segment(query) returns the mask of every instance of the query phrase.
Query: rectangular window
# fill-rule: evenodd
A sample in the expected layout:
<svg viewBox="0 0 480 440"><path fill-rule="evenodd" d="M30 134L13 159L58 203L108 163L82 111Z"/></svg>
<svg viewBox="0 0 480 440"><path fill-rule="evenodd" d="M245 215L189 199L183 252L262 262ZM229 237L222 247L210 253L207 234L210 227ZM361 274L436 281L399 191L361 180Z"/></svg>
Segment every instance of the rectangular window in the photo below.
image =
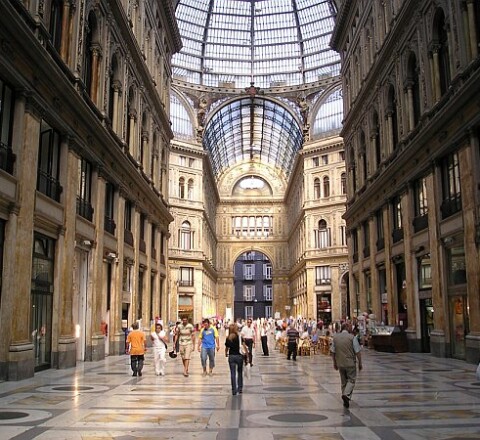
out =
<svg viewBox="0 0 480 440"><path fill-rule="evenodd" d="M194 269L190 267L180 267L180 270L179 285L182 286L192 287L194 284Z"/></svg>
<svg viewBox="0 0 480 440"><path fill-rule="evenodd" d="M357 229L353 229L351 232L351 236L353 252L353 260L354 262L358 262L358 233Z"/></svg>
<svg viewBox="0 0 480 440"><path fill-rule="evenodd" d="M318 167L319 165L319 157L317 156L312 158L312 162L314 167Z"/></svg>
<svg viewBox="0 0 480 440"><path fill-rule="evenodd" d="M329 161L328 163L328 155L322 155L321 159L322 165L328 165Z"/></svg>
<svg viewBox="0 0 480 440"><path fill-rule="evenodd" d="M347 245L346 234L346 226L344 225L342 225L338 228L340 228L340 242L341 246L345 246Z"/></svg>
<svg viewBox="0 0 480 440"><path fill-rule="evenodd" d="M245 306L245 317L244 317L246 320L251 319L253 319L253 306Z"/></svg>
<svg viewBox="0 0 480 440"><path fill-rule="evenodd" d="M442 218L445 219L461 210L461 201L460 178L458 154L455 152L446 157L441 162L442 190L443 200L441 207Z"/></svg>
<svg viewBox="0 0 480 440"><path fill-rule="evenodd" d="M247 280L253 280L254 278L255 270L255 266L251 264L245 264L243 267L244 275L244 279Z"/></svg>
<svg viewBox="0 0 480 440"><path fill-rule="evenodd" d="M316 285L327 285L331 284L331 270L330 266L315 266L315 271Z"/></svg>
<svg viewBox="0 0 480 440"><path fill-rule="evenodd" d="M426 255L418 259L419 275L419 289L431 289L432 285L431 264L430 255Z"/></svg>
<svg viewBox="0 0 480 440"><path fill-rule="evenodd" d="M265 318L268 319L272 317L272 306L266 306L265 309Z"/></svg>
<svg viewBox="0 0 480 440"><path fill-rule="evenodd" d="M364 243L363 253L364 257L369 257L370 255L370 234L369 223L368 221L363 223L363 239Z"/></svg>
<svg viewBox="0 0 480 440"><path fill-rule="evenodd" d="M242 286L244 287L243 297L244 301L253 301L255 298L255 286L253 285L246 285Z"/></svg>
<svg viewBox="0 0 480 440"><path fill-rule="evenodd" d="M339 157L340 161L345 161L345 151L340 151L339 153Z"/></svg>
<svg viewBox="0 0 480 440"><path fill-rule="evenodd" d="M402 218L401 197L397 196L393 198L391 206L392 208L392 227L393 225L392 236L393 242L395 243L403 239L403 227Z"/></svg>
<svg viewBox="0 0 480 440"><path fill-rule="evenodd" d="M124 263L123 268L122 285L122 289L124 292L131 293L132 289L131 290L132 282L132 271L133 267L130 263L125 260Z"/></svg>
<svg viewBox="0 0 480 440"><path fill-rule="evenodd" d="M115 192L115 187L108 181L105 186L105 212L104 225L105 231L111 234L115 234L116 225L114 219L115 212L114 208Z"/></svg>
<svg viewBox="0 0 480 440"><path fill-rule="evenodd" d="M125 201L124 218L124 242L132 246L134 245L134 239L132 229L133 213L134 209L131 201L127 200Z"/></svg>
<svg viewBox="0 0 480 440"><path fill-rule="evenodd" d="M272 268L271 264L265 264L263 265L264 275L264 279L271 280L272 278Z"/></svg>
<svg viewBox="0 0 480 440"><path fill-rule="evenodd" d="M421 178L414 182L413 190L414 198L414 217L413 224L415 232L428 228L428 208L427 199L426 182L426 178Z"/></svg>
<svg viewBox="0 0 480 440"><path fill-rule="evenodd" d="M12 131L14 115L14 108L15 98L13 89L0 79L0 168L10 174L13 174L13 166L15 159L12 148Z"/></svg>
<svg viewBox="0 0 480 440"><path fill-rule="evenodd" d="M264 300L267 301L272 301L273 299L273 286L271 285L265 285L264 288Z"/></svg>
<svg viewBox="0 0 480 440"><path fill-rule="evenodd" d="M186 166L186 157L184 156L179 156L179 165L182 166Z"/></svg>
<svg viewBox="0 0 480 440"><path fill-rule="evenodd" d="M77 214L86 219L92 222L93 216L93 207L91 203L92 174L92 166L88 160L81 158L78 162L78 176L77 199Z"/></svg>
<svg viewBox="0 0 480 440"><path fill-rule="evenodd" d="M384 211L380 210L376 212L375 216L376 220L377 242L376 241L377 250L381 250L385 248L384 231L383 212Z"/></svg>
<svg viewBox="0 0 480 440"><path fill-rule="evenodd" d="M448 264L448 281L450 285L462 285L467 283L466 275L466 270L465 251L462 245L458 247L447 248Z"/></svg>
<svg viewBox="0 0 480 440"><path fill-rule="evenodd" d="M140 213L140 235L139 246L139 250L144 253L146 252L145 232L147 226L146 215L142 213L141 215Z"/></svg>
<svg viewBox="0 0 480 440"><path fill-rule="evenodd" d="M191 168L195 167L194 166L194 162L195 162L193 158L189 158L188 161L188 166Z"/></svg>
<svg viewBox="0 0 480 440"><path fill-rule="evenodd" d="M56 201L60 201L60 196L62 189L59 180L60 158L61 145L60 134L49 126L44 120L41 124L41 130L39 142L38 167L37 176L37 190Z"/></svg>

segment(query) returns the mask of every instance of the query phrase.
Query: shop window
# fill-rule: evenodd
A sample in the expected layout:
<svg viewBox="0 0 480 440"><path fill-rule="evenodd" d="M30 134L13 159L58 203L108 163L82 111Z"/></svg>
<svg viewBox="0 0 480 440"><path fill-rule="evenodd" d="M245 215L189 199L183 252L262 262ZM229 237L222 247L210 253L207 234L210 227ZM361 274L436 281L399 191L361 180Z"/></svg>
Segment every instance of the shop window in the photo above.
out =
<svg viewBox="0 0 480 440"><path fill-rule="evenodd" d="M427 254L418 259L418 271L419 289L431 289L432 285L431 264L430 256L431 255Z"/></svg>
<svg viewBox="0 0 480 440"><path fill-rule="evenodd" d="M376 241L377 250L381 250L385 248L384 231L383 212L384 211L380 210L376 212L375 216L376 220L377 242Z"/></svg>
<svg viewBox="0 0 480 440"><path fill-rule="evenodd" d="M428 226L428 205L426 185L426 178L420 178L414 182L413 190L414 200L414 217L413 221L414 231L417 232L426 229Z"/></svg>
<svg viewBox="0 0 480 440"><path fill-rule="evenodd" d="M463 246L459 247L453 247L447 249L448 261L447 259L449 265L448 270L448 280L450 285L462 285L467 283L466 275L466 271L465 252Z"/></svg>
<svg viewBox="0 0 480 440"><path fill-rule="evenodd" d="M108 181L105 186L105 206L104 227L105 231L111 234L115 234L116 224L114 220L115 212L114 208L115 194L115 187Z"/></svg>
<svg viewBox="0 0 480 440"><path fill-rule="evenodd" d="M392 221L393 225L392 236L393 242L395 243L403 239L403 227L402 218L401 197L397 196L393 198L391 206L392 208Z"/></svg>

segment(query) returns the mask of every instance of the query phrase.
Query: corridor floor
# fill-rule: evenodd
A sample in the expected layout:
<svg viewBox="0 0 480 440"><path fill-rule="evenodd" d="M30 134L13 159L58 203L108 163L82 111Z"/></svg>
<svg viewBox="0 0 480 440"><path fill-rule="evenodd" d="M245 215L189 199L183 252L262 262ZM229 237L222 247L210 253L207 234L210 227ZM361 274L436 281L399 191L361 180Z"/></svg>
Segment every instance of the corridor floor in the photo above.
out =
<svg viewBox="0 0 480 440"><path fill-rule="evenodd" d="M333 369L331 358L322 354L298 358L295 363L274 349L267 358L256 351L250 377L245 379L244 394L231 396L228 366L222 347L217 356L217 364L212 377L203 377L198 352L193 355L189 377L183 377L180 359L169 359L165 377L155 376L152 363L152 351L148 351L143 377L132 377L127 356L108 357L105 361L79 364L76 368L65 370L48 370L36 374L34 378L17 382L0 382L0 440L14 439L153 440L173 439L220 440L288 440L292 439L313 440L321 439L334 440L441 440L480 439L480 384L475 377L476 366L457 360L435 358L427 354L388 354L365 349L363 353L364 368L359 375L350 408L346 410L341 404L339 374Z"/></svg>

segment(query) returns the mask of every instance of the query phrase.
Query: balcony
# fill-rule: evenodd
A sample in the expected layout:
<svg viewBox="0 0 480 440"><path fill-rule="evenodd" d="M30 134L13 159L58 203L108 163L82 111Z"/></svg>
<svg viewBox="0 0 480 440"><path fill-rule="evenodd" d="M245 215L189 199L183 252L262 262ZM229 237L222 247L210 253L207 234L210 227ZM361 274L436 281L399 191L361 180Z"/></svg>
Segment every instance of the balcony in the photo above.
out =
<svg viewBox="0 0 480 440"><path fill-rule="evenodd" d="M105 231L113 235L115 234L116 226L116 225L115 221L111 218L107 216L105 216L104 219L104 227Z"/></svg>
<svg viewBox="0 0 480 440"><path fill-rule="evenodd" d="M412 223L414 230L414 232L418 232L427 228L428 226L428 214L424 214L416 217L413 219Z"/></svg>
<svg viewBox="0 0 480 440"><path fill-rule="evenodd" d="M13 174L13 166L15 162L16 157L11 147L7 145L2 142L0 142L0 168L10 174Z"/></svg>
<svg viewBox="0 0 480 440"><path fill-rule="evenodd" d="M456 194L448 199L446 199L442 202L441 207L442 219L445 219L458 212L461 211L461 196L460 194Z"/></svg>
<svg viewBox="0 0 480 440"><path fill-rule="evenodd" d="M93 214L94 210L92 206L89 201L87 201L79 197L77 197L77 204L76 208L77 210L77 214L86 219L90 221L94 220L93 219Z"/></svg>
<svg viewBox="0 0 480 440"><path fill-rule="evenodd" d="M393 243L396 243L404 239L404 233L403 228L397 228L392 231L392 237Z"/></svg>
<svg viewBox="0 0 480 440"><path fill-rule="evenodd" d="M58 202L60 201L60 196L63 189L58 180L47 173L39 169L37 177L37 190L54 200Z"/></svg>
<svg viewBox="0 0 480 440"><path fill-rule="evenodd" d="M329 278L323 278L319 279L315 279L317 280L315 282L317 286L324 285L330 285L331 283L331 279Z"/></svg>

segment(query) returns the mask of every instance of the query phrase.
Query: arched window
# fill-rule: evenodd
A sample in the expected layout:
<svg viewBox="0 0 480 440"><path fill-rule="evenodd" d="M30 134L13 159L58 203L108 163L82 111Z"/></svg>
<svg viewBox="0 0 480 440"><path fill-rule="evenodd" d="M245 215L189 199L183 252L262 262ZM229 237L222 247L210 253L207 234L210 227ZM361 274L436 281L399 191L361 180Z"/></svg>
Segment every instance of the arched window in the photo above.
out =
<svg viewBox="0 0 480 440"><path fill-rule="evenodd" d="M185 180L182 176L179 180L179 198L184 199L185 197Z"/></svg>
<svg viewBox="0 0 480 440"><path fill-rule="evenodd" d="M323 196L325 197L329 197L330 195L330 181L328 176L325 176L323 179Z"/></svg>
<svg viewBox="0 0 480 440"><path fill-rule="evenodd" d="M189 179L188 182L187 199L189 200L193 200L193 193L194 183L193 179Z"/></svg>
<svg viewBox="0 0 480 440"><path fill-rule="evenodd" d="M314 231L314 235L315 247L318 249L322 249L330 247L331 243L330 236L330 230L327 226L327 222L322 218L318 223L318 228Z"/></svg>
<svg viewBox="0 0 480 440"><path fill-rule="evenodd" d="M341 194L344 195L347 193L347 181L346 174L344 171L341 175Z"/></svg>
<svg viewBox="0 0 480 440"><path fill-rule="evenodd" d="M420 92L419 81L418 68L416 56L414 52L410 52L408 61L407 80L407 90L409 102L409 111L411 114L411 120L413 121L413 125L412 129L417 125L420 117Z"/></svg>
<svg viewBox="0 0 480 440"><path fill-rule="evenodd" d="M319 199L321 196L321 189L320 180L319 178L315 178L314 181L314 197L315 199Z"/></svg>
<svg viewBox="0 0 480 440"><path fill-rule="evenodd" d="M191 229L191 225L188 221L184 221L181 226L179 237L179 245L180 249L185 250L191 250L192 248L193 237L193 233Z"/></svg>
<svg viewBox="0 0 480 440"><path fill-rule="evenodd" d="M438 73L440 81L440 91L442 97L446 92L450 83L451 78L450 65L450 56L448 42L448 35L444 12L441 8L438 8L435 14L433 30L433 39L434 49L437 53L438 59Z"/></svg>

